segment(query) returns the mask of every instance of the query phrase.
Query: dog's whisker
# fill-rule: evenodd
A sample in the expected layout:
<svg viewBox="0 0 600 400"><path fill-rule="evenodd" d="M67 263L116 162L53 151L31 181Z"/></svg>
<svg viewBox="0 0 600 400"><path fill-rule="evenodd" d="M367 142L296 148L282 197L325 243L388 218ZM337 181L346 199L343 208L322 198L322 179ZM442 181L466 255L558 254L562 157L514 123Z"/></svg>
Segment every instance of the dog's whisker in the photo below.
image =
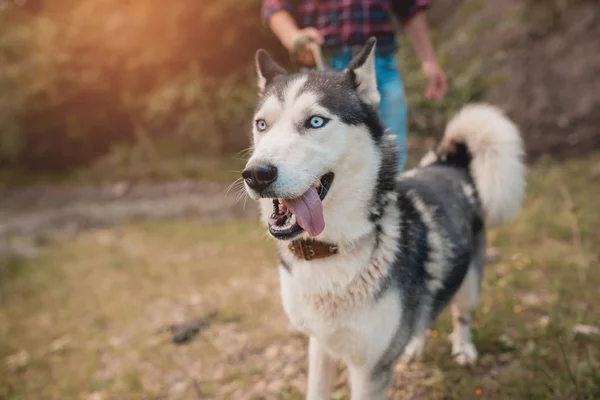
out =
<svg viewBox="0 0 600 400"><path fill-rule="evenodd" d="M241 187L238 191L236 198L236 204L238 204L244 197L244 207L245 209L245 204L248 197L249 197L247 192L246 192L245 188Z"/></svg>
<svg viewBox="0 0 600 400"><path fill-rule="evenodd" d="M245 189L241 187L236 187L235 190L235 194L236 198L238 197L240 193L245 192Z"/></svg>
<svg viewBox="0 0 600 400"><path fill-rule="evenodd" d="M239 177L236 179L240 179L241 177L241 173L242 175L243 170L229 170L226 172L237 175Z"/></svg>
<svg viewBox="0 0 600 400"><path fill-rule="evenodd" d="M241 177L239 177L229 185L228 186L225 191L225 196L227 196L231 190L235 187L240 185L241 183L243 186L243 178Z"/></svg>
<svg viewBox="0 0 600 400"><path fill-rule="evenodd" d="M246 192L245 188L241 187L238 191L236 195L236 199L235 203L238 204L243 198L244 200L243 208L245 209L245 204L248 197L249 197L247 192Z"/></svg>
<svg viewBox="0 0 600 400"><path fill-rule="evenodd" d="M244 156L246 156L253 151L253 147L248 147L248 148L240 150L239 152L233 155L234 158L241 157L243 157L239 159L243 159Z"/></svg>
<svg viewBox="0 0 600 400"><path fill-rule="evenodd" d="M244 191L246 190L239 190L236 196L236 205L241 200L243 196L247 195L248 194Z"/></svg>
<svg viewBox="0 0 600 400"><path fill-rule="evenodd" d="M244 186L244 182L242 178L240 178L233 182L228 189L228 192L232 190L234 188L238 189Z"/></svg>

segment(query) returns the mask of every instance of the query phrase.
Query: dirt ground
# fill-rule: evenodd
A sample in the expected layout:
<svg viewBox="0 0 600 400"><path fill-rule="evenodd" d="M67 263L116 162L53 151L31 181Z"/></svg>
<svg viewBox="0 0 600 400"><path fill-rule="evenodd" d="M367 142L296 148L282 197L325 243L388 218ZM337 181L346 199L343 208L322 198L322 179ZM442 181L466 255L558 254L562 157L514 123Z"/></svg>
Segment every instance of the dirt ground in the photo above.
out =
<svg viewBox="0 0 600 400"><path fill-rule="evenodd" d="M193 164L194 168L218 168L225 171L217 174L212 172L206 174L211 180L204 179L201 173L199 179L173 179L170 174L160 173L161 179L154 181L147 179L148 172L128 171L122 175L130 179L121 179L121 172L92 176L87 180L80 178L66 184L33 184L23 187L11 185L0 186L0 250L14 237L43 237L45 233L58 232L73 233L138 220L165 220L181 218L198 221L215 222L257 217L256 204L242 196L240 191L239 172L234 172L232 168L242 169L243 164L236 158L229 167L223 162L213 165ZM417 165L420 158L433 144L435 140L410 137L408 143L409 158L407 168ZM94 183L100 178L102 183Z"/></svg>
<svg viewBox="0 0 600 400"><path fill-rule="evenodd" d="M229 184L186 180L168 182L142 183L120 182L74 187L43 187L0 189L0 238L21 235L41 234L53 231L68 231L75 232L96 227L107 226L138 219L150 219L154 220L180 218L201 219L215 221L223 221L256 215L255 204L237 200L238 192L234 190L226 195Z"/></svg>
<svg viewBox="0 0 600 400"><path fill-rule="evenodd" d="M4 241L10 252L3 252L0 268L0 399L242 399L301 399L306 388L306 339L291 331L279 302L278 279L272 245L253 216L254 210L224 196L225 186L181 182L164 184L112 185L46 192L42 197L33 189L2 193ZM599 250L597 199L600 194L600 154L563 164L541 163L530 172L527 203L517 223L491 232L490 242L500 253L487 270L481 305L474 318L475 342L482 355L477 365L467 370L452 363L447 337L451 327L446 313L432 329L423 360L408 366L398 366L391 398L397 399L544 399L591 399L600 397L600 298L596 288L600 285ZM347 399L346 376L341 369L333 399Z"/></svg>

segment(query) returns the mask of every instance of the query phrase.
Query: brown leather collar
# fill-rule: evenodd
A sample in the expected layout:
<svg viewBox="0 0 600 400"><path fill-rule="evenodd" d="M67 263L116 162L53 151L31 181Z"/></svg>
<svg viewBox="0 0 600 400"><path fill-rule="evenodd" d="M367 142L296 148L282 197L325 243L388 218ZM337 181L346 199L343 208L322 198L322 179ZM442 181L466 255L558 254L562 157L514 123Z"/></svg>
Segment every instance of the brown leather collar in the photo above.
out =
<svg viewBox="0 0 600 400"><path fill-rule="evenodd" d="M313 240L298 239L291 242L288 246L289 251L298 258L308 261L315 259L325 258L334 255L338 253L338 246L327 243Z"/></svg>

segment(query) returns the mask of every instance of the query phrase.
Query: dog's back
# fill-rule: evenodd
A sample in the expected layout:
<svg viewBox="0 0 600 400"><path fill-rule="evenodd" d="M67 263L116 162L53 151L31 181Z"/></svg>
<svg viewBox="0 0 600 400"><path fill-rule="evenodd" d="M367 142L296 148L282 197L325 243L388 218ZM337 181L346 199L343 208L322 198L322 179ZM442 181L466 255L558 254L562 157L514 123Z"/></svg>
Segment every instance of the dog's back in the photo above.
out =
<svg viewBox="0 0 600 400"><path fill-rule="evenodd" d="M421 167L400 175L397 181L398 207L400 211L400 233L393 265L385 287L397 289L404 308L400 324L403 328L397 334L388 351L390 361L400 352L408 337L414 338L406 348L405 356L412 357L422 350L425 331L439 312L451 301L454 330L452 337L453 350L460 365L474 361L477 353L471 341L470 314L478 299L483 266L485 261L485 221L492 224L511 219L516 214L523 195L524 180L521 139L516 127L496 108L484 104L466 107L450 122L439 146L421 162Z"/></svg>
<svg viewBox="0 0 600 400"><path fill-rule="evenodd" d="M405 173L397 179L398 205L401 215L401 224L396 255L386 287L397 289L404 303L410 311L404 314L402 325L416 332L426 328L429 323L450 300L462 283L472 259L480 252L485 232L482 212L474 184L467 170L446 165L436 164Z"/></svg>

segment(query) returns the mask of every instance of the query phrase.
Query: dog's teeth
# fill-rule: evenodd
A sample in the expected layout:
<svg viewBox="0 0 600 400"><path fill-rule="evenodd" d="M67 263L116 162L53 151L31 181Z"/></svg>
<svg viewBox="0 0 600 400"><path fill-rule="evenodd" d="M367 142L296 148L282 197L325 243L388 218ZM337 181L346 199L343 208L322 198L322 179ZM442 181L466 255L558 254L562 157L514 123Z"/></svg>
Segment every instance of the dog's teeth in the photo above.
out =
<svg viewBox="0 0 600 400"><path fill-rule="evenodd" d="M293 213L289 220L289 225L292 226L296 224L296 217Z"/></svg>

